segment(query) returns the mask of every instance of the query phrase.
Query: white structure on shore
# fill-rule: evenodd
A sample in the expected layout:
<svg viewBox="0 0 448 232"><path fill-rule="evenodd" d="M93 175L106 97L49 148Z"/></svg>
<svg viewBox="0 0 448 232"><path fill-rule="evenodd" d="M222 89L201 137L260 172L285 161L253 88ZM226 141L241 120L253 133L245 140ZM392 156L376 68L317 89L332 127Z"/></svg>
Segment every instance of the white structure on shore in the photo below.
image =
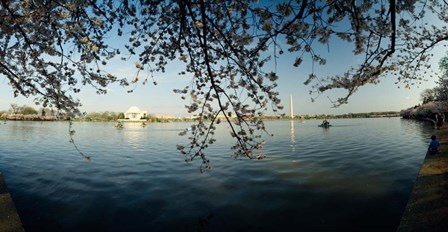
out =
<svg viewBox="0 0 448 232"><path fill-rule="evenodd" d="M294 118L293 107L293 99L291 94L290 97L290 116L292 120Z"/></svg>
<svg viewBox="0 0 448 232"><path fill-rule="evenodd" d="M141 111L138 107L134 106L132 106L126 111L125 115L125 119L131 121L138 121L147 117L147 111Z"/></svg>

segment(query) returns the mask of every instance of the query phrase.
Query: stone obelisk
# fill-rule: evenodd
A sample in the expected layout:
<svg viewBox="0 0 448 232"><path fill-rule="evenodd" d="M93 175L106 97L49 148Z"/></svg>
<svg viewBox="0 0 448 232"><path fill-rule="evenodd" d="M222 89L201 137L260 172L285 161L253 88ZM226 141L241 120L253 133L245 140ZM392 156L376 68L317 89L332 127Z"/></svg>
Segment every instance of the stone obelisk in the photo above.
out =
<svg viewBox="0 0 448 232"><path fill-rule="evenodd" d="M293 107L293 102L292 95L290 95L290 116L292 120L294 118Z"/></svg>

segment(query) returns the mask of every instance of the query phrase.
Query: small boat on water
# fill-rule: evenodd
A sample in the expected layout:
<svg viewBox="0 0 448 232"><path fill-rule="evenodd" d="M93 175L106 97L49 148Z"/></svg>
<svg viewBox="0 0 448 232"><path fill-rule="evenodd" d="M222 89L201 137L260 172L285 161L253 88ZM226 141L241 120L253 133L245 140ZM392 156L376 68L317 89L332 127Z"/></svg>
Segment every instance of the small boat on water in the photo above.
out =
<svg viewBox="0 0 448 232"><path fill-rule="evenodd" d="M124 126L122 122L118 122L115 124L115 128L119 129L123 129Z"/></svg>
<svg viewBox="0 0 448 232"><path fill-rule="evenodd" d="M332 126L331 124L322 124L318 125L318 127L328 128Z"/></svg>
<svg viewBox="0 0 448 232"><path fill-rule="evenodd" d="M327 118L324 118L324 119L320 125L317 126L324 128L329 128L331 125L329 121L328 122Z"/></svg>
<svg viewBox="0 0 448 232"><path fill-rule="evenodd" d="M319 125L317 126L325 128L329 128L331 125L327 119L324 119L322 123Z"/></svg>

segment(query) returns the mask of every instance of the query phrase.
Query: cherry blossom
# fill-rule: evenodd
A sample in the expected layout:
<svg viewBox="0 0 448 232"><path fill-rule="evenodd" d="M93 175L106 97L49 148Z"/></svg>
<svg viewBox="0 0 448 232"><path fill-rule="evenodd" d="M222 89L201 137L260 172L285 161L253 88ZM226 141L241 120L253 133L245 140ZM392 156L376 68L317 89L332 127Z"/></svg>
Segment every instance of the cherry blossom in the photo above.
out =
<svg viewBox="0 0 448 232"><path fill-rule="evenodd" d="M145 83L157 73L166 71L167 65L174 61L184 63L178 74L191 78L191 83L184 88L175 90L186 103L186 110L195 116L197 121L181 135L187 136L189 143L177 147L189 162L196 157L202 158L204 171L211 167L204 153L205 149L215 142L214 133L217 124L225 122L230 126L230 135L235 138L234 157L256 158L265 156L255 150L261 149L263 142L262 136L268 134L261 118L269 108L278 113L282 110L276 81L280 78L275 70L268 70L266 63L275 63L282 55L292 54L296 57L293 66L299 68L306 59L317 65L324 65L328 62L316 47L336 42L346 42L353 45L352 50L353 55L361 58L359 63L342 73L326 77L321 77L312 72L304 83L311 86L311 94L319 95L323 92L335 89L345 89L347 93L334 102L335 106L347 103L351 95L364 85L376 84L385 76L396 76L397 83L409 88L432 76L431 68L432 48L446 44L447 38L448 5L446 1L426 0L396 1L287 0L278 2L250 0L227 1L143 0L90 0L86 1L64 0L26 1L3 0L0 5L0 73L8 80L16 96L34 97L36 102L44 107L54 107L72 116L78 114L81 103L75 98L85 84L97 88L98 95L107 93L107 86L115 82L126 87L130 84ZM131 78L115 76L108 71L108 62L113 59L131 60L138 59L137 63L129 63L136 68L136 76ZM119 41L123 41L122 47L113 47L110 40L115 37L120 37ZM149 73L141 78L143 71Z"/></svg>

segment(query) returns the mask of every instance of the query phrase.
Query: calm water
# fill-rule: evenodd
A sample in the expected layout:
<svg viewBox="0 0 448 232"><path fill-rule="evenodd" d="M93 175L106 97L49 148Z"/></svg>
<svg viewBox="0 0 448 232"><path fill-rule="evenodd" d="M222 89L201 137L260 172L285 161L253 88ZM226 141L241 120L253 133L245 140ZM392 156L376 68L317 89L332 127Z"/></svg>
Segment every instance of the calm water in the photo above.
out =
<svg viewBox="0 0 448 232"><path fill-rule="evenodd" d="M166 124L150 124L144 128L134 124L128 124L121 130L114 128L114 123L74 123L76 133L74 137L79 148L93 158L91 162L84 161L68 141L68 124L64 122L10 122L0 124L0 167L26 230L30 231L280 231L338 230L351 231L395 231L423 159L432 129L420 123L393 118L380 119L332 120L333 127L326 129L316 127L321 121L307 121L303 123L286 121L267 122L267 126L275 136L268 138L264 151L267 156L264 160L235 160L230 158L233 141L226 137L229 133L225 126L218 128L218 143L207 151L213 166L212 172L199 174L199 160L190 164L185 163L175 147L177 143L186 142L185 138L176 135L189 124L176 123Z"/></svg>

